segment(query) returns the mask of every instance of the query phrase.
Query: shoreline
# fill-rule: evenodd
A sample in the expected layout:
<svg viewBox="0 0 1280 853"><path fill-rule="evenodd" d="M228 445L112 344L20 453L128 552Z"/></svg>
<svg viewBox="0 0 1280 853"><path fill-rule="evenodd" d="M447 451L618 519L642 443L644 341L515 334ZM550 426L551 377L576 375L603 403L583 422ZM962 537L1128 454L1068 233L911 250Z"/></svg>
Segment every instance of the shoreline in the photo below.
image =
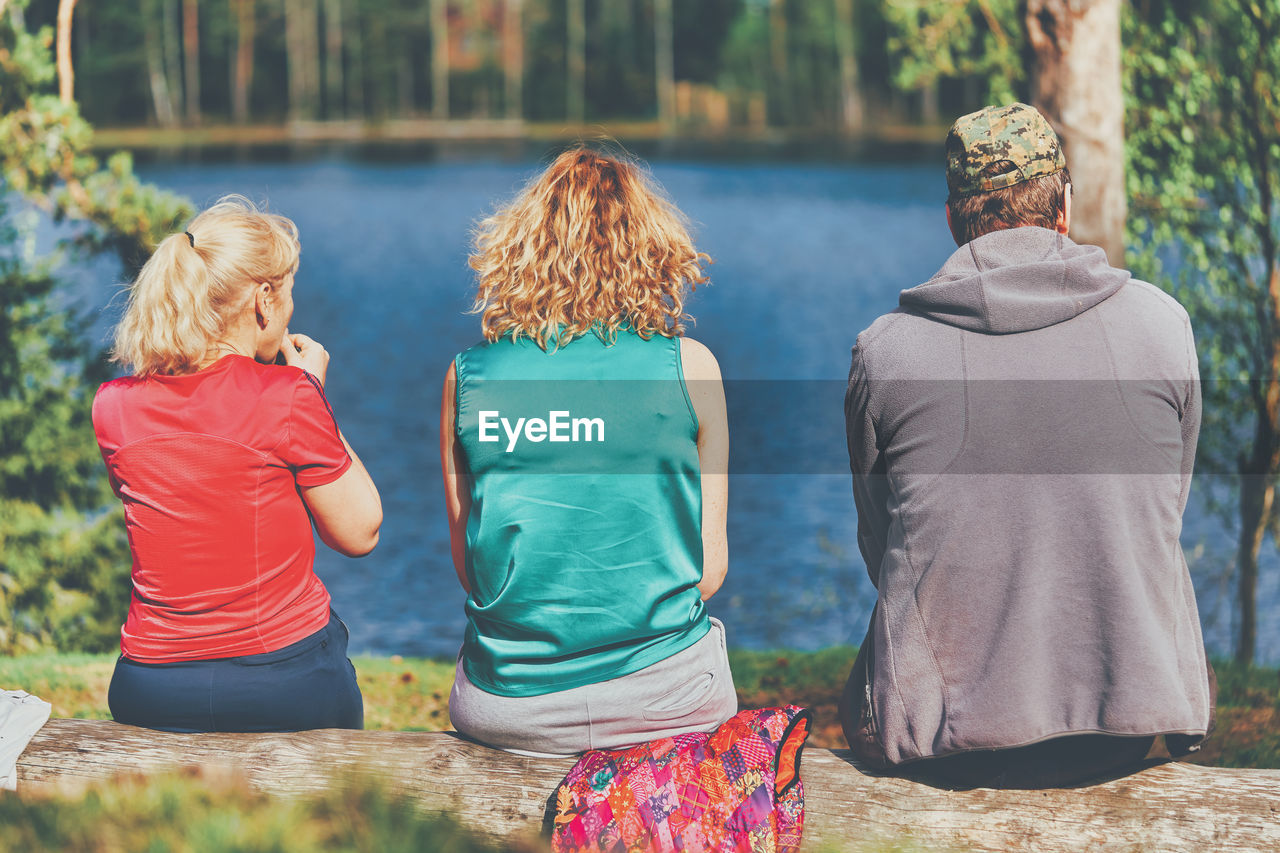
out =
<svg viewBox="0 0 1280 853"><path fill-rule="evenodd" d="M618 121L580 124L479 119L465 120L397 119L382 122L312 121L241 125L219 123L172 127L144 126L96 127L93 148L99 154L121 149L133 151L141 161L162 160L210 154L235 159L271 159L316 153L351 152L377 159L497 156L507 158L537 156L574 141L614 143L646 157L728 160L910 161L941 157L946 128L922 125L884 125L855 134L843 134L827 129L790 129L759 127L683 127L673 130L656 121Z"/></svg>

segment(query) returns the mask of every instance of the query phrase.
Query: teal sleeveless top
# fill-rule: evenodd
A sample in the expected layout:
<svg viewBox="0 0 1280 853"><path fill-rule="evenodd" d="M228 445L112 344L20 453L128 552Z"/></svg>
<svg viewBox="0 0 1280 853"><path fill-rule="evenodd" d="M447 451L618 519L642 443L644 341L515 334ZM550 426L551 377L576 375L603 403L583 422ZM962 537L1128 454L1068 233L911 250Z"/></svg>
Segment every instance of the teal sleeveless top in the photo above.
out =
<svg viewBox="0 0 1280 853"><path fill-rule="evenodd" d="M540 695L628 675L685 649L704 636L711 626L697 587L702 575L701 496L696 417L682 375L679 339L655 335L648 340L623 329L610 345L591 333L546 352L524 337L475 345L456 356L456 436L465 456L471 485L471 507L466 529L466 571L471 589L466 605L468 623L462 653L467 678L485 691L512 697Z"/></svg>

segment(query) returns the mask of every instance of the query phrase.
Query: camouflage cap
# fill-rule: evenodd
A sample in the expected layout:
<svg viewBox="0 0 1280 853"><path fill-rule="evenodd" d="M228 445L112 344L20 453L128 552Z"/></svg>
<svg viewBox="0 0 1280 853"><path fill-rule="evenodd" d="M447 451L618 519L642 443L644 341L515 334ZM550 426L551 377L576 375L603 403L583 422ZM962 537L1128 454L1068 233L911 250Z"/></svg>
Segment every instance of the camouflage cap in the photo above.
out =
<svg viewBox="0 0 1280 853"><path fill-rule="evenodd" d="M1057 135L1042 114L1031 106L1020 102L1004 106L991 106L962 117L953 124L946 141L948 187L955 197L1004 188L1027 180L1059 173L1067 164ZM1015 166L1011 170L993 177L981 177L982 169L999 161L1010 161Z"/></svg>

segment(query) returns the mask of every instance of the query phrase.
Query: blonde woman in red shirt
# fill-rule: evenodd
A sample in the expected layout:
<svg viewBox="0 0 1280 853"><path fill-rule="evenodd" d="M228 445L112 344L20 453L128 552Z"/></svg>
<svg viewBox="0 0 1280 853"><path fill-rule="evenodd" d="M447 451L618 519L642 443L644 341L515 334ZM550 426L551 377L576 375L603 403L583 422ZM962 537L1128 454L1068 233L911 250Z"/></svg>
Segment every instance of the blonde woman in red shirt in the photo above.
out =
<svg viewBox="0 0 1280 853"><path fill-rule="evenodd" d="M115 333L114 358L130 366L133 374L102 385L94 401L93 424L113 488L123 503L132 556L133 593L109 694L111 713L120 722L173 731L282 731L329 727L362 728L363 706L353 667L346 656L347 630L330 607L329 593L313 571L312 521L323 543L348 556L363 556L376 545L383 514L376 486L339 430L323 391L329 355L317 341L288 331L300 250L296 227L289 219L260 211L248 200L231 195L197 216L185 230L162 241L131 287L127 309Z"/></svg>

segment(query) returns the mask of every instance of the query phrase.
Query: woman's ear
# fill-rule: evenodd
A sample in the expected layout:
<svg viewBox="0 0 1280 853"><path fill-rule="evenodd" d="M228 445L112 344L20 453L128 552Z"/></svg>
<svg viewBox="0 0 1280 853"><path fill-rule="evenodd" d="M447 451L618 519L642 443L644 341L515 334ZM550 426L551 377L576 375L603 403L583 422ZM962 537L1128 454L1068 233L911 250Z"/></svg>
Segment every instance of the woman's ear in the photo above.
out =
<svg viewBox="0 0 1280 853"><path fill-rule="evenodd" d="M255 312L255 319L260 330L265 330L270 322L274 308L274 293L269 283L261 282L255 288L254 294Z"/></svg>

